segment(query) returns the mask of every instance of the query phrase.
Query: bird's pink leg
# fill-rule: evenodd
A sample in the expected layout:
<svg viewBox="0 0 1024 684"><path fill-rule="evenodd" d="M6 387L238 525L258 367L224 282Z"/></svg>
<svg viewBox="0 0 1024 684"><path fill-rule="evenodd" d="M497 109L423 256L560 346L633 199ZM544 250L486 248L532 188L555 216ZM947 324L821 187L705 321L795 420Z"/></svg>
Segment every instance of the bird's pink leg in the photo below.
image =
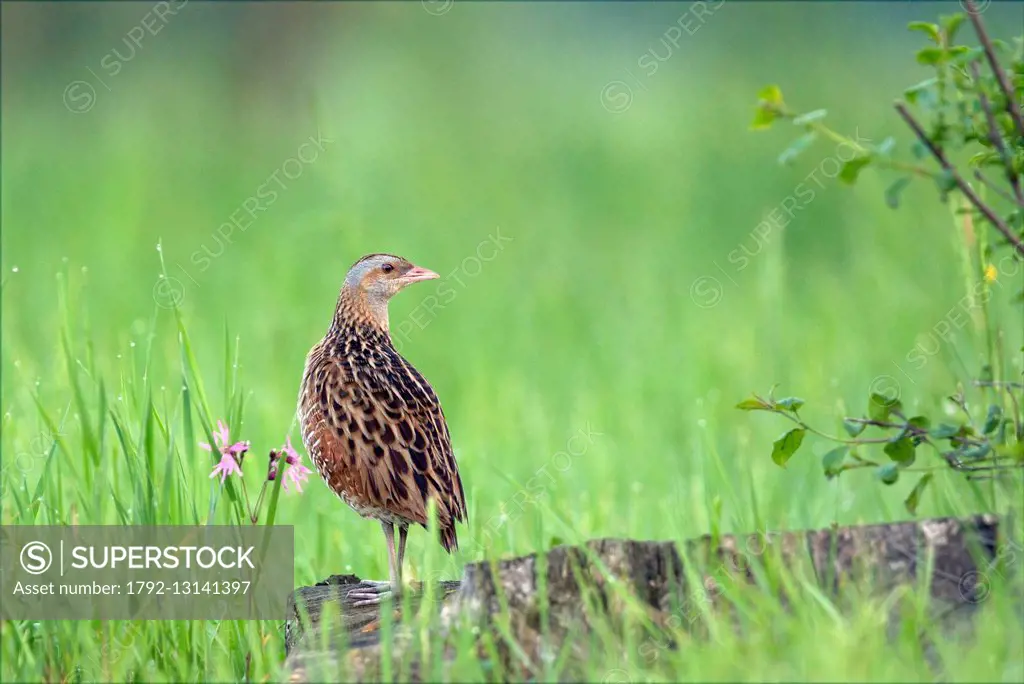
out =
<svg viewBox="0 0 1024 684"><path fill-rule="evenodd" d="M400 582L400 569L398 563L394 535L394 526L391 522L386 523L382 522L381 524L387 541L389 558L389 573L392 593L397 597L400 593L401 589Z"/></svg>
<svg viewBox="0 0 1024 684"><path fill-rule="evenodd" d="M399 525L399 541L397 559L398 581L400 585L402 581L404 557L408 531L408 525Z"/></svg>
<svg viewBox="0 0 1024 684"><path fill-rule="evenodd" d="M392 523L382 521L381 524L388 546L390 583L364 580L358 588L351 590L348 594L348 598L353 599L352 607L357 607L380 604L384 598L392 596L396 598L400 596L401 590L394 536L394 528Z"/></svg>

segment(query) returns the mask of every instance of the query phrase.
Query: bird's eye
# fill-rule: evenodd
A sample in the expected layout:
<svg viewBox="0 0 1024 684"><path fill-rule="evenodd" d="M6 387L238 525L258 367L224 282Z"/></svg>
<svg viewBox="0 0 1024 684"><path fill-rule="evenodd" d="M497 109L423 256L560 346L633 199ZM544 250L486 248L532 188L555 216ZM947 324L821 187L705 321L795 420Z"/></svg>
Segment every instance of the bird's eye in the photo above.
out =
<svg viewBox="0 0 1024 684"><path fill-rule="evenodd" d="M394 270L394 266L393 265L389 263L385 263L381 268L381 270L385 273L389 273L393 271Z"/></svg>

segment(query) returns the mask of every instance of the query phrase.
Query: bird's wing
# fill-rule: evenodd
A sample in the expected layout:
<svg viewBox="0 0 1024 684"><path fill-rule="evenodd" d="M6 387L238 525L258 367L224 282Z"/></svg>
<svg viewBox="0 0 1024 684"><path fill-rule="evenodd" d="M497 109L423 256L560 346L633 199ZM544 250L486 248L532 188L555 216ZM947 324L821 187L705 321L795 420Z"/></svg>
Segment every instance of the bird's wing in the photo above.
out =
<svg viewBox="0 0 1024 684"><path fill-rule="evenodd" d="M387 476L381 478L415 515L412 519L425 525L427 516L427 500L436 500L442 545L449 551L458 547L454 523L467 520L464 492L454 455L446 420L434 390L415 368L388 346L355 369L361 386L367 389L366 404L371 407L373 417L379 417L379 425L367 425L367 433L373 428L375 442L386 449L387 458L383 468L379 463L373 472Z"/></svg>
<svg viewBox="0 0 1024 684"><path fill-rule="evenodd" d="M317 434L325 455L339 463L337 479L369 506L383 508L401 517L423 525L427 524L427 501L432 498L436 501L442 543L448 551L458 547L454 524L467 519L464 492L452 449L447 425L437 397L427 381L393 349L368 349L359 354L325 360L324 371L313 378L317 405L322 418Z"/></svg>

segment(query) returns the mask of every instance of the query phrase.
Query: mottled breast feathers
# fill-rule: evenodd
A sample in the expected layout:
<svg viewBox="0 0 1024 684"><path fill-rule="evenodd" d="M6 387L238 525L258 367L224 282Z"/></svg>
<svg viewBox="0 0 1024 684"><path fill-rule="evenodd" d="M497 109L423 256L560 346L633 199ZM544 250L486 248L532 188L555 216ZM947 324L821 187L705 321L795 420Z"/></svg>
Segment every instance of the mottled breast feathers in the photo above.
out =
<svg viewBox="0 0 1024 684"><path fill-rule="evenodd" d="M467 520L463 488L455 461L445 417L433 388L394 348L387 334L370 326L358 325L331 332L308 355L299 402L299 415L305 447L328 485L361 515L399 524L427 524L427 500L436 500L442 544L448 552L458 547L454 523Z"/></svg>

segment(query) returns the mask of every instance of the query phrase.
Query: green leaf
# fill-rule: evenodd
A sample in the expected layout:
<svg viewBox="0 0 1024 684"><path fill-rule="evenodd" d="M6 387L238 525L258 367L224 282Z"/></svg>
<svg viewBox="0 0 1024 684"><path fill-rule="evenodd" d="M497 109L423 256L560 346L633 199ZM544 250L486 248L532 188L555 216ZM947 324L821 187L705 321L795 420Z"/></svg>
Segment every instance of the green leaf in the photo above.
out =
<svg viewBox="0 0 1024 684"><path fill-rule="evenodd" d="M843 424L844 429L850 436L855 438L861 434L867 426L863 423L855 422L848 419L844 419Z"/></svg>
<svg viewBox="0 0 1024 684"><path fill-rule="evenodd" d="M950 51L953 56L952 62L960 73L966 78L973 80L967 68L970 63L983 57L984 53L984 49L980 47L970 48L966 46L954 46Z"/></svg>
<svg viewBox="0 0 1024 684"><path fill-rule="evenodd" d="M983 458L988 455L991 450L991 446L987 443L982 444L962 452L962 458L973 460Z"/></svg>
<svg viewBox="0 0 1024 684"><path fill-rule="evenodd" d="M776 404L783 409L796 412L806 403L803 399L796 397L787 397L777 401Z"/></svg>
<svg viewBox="0 0 1024 684"><path fill-rule="evenodd" d="M817 133L811 131L797 139L785 150L778 156L778 163L782 165L786 165L792 162L800 154L810 146L817 139Z"/></svg>
<svg viewBox="0 0 1024 684"><path fill-rule="evenodd" d="M902 190L910 184L911 180L911 176L906 176L898 179L888 186L885 192L885 200L888 206L893 209L898 208Z"/></svg>
<svg viewBox="0 0 1024 684"><path fill-rule="evenodd" d="M939 18L943 33L945 34L947 44L951 44L954 40L957 32L962 23L965 19L965 15L961 13L950 15L943 15Z"/></svg>
<svg viewBox="0 0 1024 684"><path fill-rule="evenodd" d="M941 116L938 121L934 124L933 131L930 138L933 144L941 148L949 142L952 135L959 132L956 128L949 123ZM929 155L931 154L929 149Z"/></svg>
<svg viewBox="0 0 1024 684"><path fill-rule="evenodd" d="M748 398L738 403L735 408L746 411L761 410L771 410L771 407L759 399L755 398Z"/></svg>
<svg viewBox="0 0 1024 684"><path fill-rule="evenodd" d="M940 424L937 428L930 430L929 435L935 439L947 439L956 435L960 432L961 428L958 426L954 426L947 424Z"/></svg>
<svg viewBox="0 0 1024 684"><path fill-rule="evenodd" d="M952 172L947 169L943 169L936 175L935 179L942 197L944 201L948 193L957 188L956 180Z"/></svg>
<svg viewBox="0 0 1024 684"><path fill-rule="evenodd" d="M770 107L759 105L756 110L754 118L750 126L750 130L761 130L769 128L774 121L778 118L778 113Z"/></svg>
<svg viewBox="0 0 1024 684"><path fill-rule="evenodd" d="M897 411L902 409L902 405L898 398L889 398L877 393L872 393L869 399L868 406L868 414L871 419L876 421L883 422L887 421L893 411Z"/></svg>
<svg viewBox="0 0 1024 684"><path fill-rule="evenodd" d="M894 463L890 463L878 467L875 472L876 476L885 484L890 485L895 483L899 477L899 471L898 466Z"/></svg>
<svg viewBox="0 0 1024 684"><path fill-rule="evenodd" d="M845 162L840 171L839 176L842 181L848 184L854 184L861 170L872 162L872 155L862 155Z"/></svg>
<svg viewBox="0 0 1024 684"><path fill-rule="evenodd" d="M784 104L783 97L780 89L776 84L771 84L763 87L758 93L758 98L763 102L774 106L780 109Z"/></svg>
<svg viewBox="0 0 1024 684"><path fill-rule="evenodd" d="M806 434L806 430L802 428L794 428L774 442L771 458L778 465L784 467L786 463L800 447Z"/></svg>
<svg viewBox="0 0 1024 684"><path fill-rule="evenodd" d="M930 419L926 416L921 415L910 418L908 421L908 425L924 430L928 430L930 427Z"/></svg>
<svg viewBox="0 0 1024 684"><path fill-rule="evenodd" d="M935 98L931 88L936 85L938 80L933 77L920 82L904 90L904 95L908 102L915 105L920 100L922 104L929 106L935 103Z"/></svg>
<svg viewBox="0 0 1024 684"><path fill-rule="evenodd" d="M1002 410L1000 406L996 405L991 405L988 410L985 422L982 428L982 433L988 435L995 431L1001 421L1002 415Z"/></svg>
<svg viewBox="0 0 1024 684"><path fill-rule="evenodd" d="M925 473L918 481L903 503L910 514L915 515L923 493L933 478L933 473Z"/></svg>
<svg viewBox="0 0 1024 684"><path fill-rule="evenodd" d="M883 449L884 453L889 456L891 460L905 467L911 465L915 459L915 447L911 439L907 437L903 437L887 443Z"/></svg>
<svg viewBox="0 0 1024 684"><path fill-rule="evenodd" d="M796 116L793 120L793 125L802 126L812 122L817 121L823 118L827 115L827 110L823 109L819 109Z"/></svg>
<svg viewBox="0 0 1024 684"><path fill-rule="evenodd" d="M915 21L908 24L908 29L912 31L920 31L926 33L936 45L942 45L942 40L940 30L938 25L920 21Z"/></svg>
<svg viewBox="0 0 1024 684"><path fill-rule="evenodd" d="M948 53L940 47L927 47L918 51L917 56L918 63L925 65L936 65L945 62L948 58Z"/></svg>
<svg viewBox="0 0 1024 684"><path fill-rule="evenodd" d="M844 470L842 466L849 448L846 446L840 446L831 450L822 457L822 466L826 477L830 479L840 474Z"/></svg>
<svg viewBox="0 0 1024 684"><path fill-rule="evenodd" d="M1001 166L1003 163L1001 155L998 151L982 151L973 155L967 162L969 166L978 168L994 162Z"/></svg>

